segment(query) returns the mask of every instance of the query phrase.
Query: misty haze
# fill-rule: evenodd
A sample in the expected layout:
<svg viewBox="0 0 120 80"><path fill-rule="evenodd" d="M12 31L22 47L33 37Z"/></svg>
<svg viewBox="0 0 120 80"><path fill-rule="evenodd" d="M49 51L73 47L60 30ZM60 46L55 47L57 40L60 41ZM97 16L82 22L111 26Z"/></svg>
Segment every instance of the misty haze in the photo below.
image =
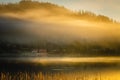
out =
<svg viewBox="0 0 120 80"><path fill-rule="evenodd" d="M119 80L120 68L120 22L105 15L95 13L90 11L84 10L74 11L67 8L63 6L50 2L25 0L22 0L18 2L2 4L0 0L0 66L0 75L1 75L0 79L3 80L54 80L58 79L59 80ZM109 74L113 73L116 75ZM63 2L65 1L60 1Z"/></svg>

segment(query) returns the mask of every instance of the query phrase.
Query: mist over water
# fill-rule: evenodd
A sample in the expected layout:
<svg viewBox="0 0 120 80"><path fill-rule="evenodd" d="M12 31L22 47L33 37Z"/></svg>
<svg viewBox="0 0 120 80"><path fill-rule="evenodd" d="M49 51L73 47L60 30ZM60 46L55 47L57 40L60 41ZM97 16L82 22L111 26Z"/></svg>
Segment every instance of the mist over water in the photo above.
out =
<svg viewBox="0 0 120 80"><path fill-rule="evenodd" d="M53 14L46 10L28 10L23 13L8 13L1 15L4 17L0 19L0 24L5 26L1 26L2 35L6 35L2 38L8 40L15 42L19 41L19 40L24 43L25 42L29 42L38 40L42 39L44 40L56 42L58 41L68 43L66 42L81 41L96 42L102 44L113 42L114 43L119 43L120 41L120 37L119 39L120 33L120 25L117 24L100 22L90 21L77 19L73 17L70 17L66 15L62 15L58 16L52 15ZM3 21L4 19L4 23ZM12 38L9 38L10 37Z"/></svg>
<svg viewBox="0 0 120 80"><path fill-rule="evenodd" d="M23 11L0 13L0 42L2 44L2 48L0 47L1 50L3 48L4 49L2 54L0 54L0 75L2 76L0 77L1 80L119 80L120 78L120 58L119 57L114 57L112 55L114 55L114 48L117 51L119 50L119 45L120 45L120 24L105 22L91 21L90 20L77 18L74 16L71 15L73 13L62 8L62 9L59 7L50 9L49 7L48 8L40 8L40 9L28 9ZM41 50L40 48L44 48L49 50L50 48L51 52L57 51L57 49L58 49L58 53L56 52L52 54L48 51L48 54L45 55L45 56L38 56L38 54L41 54L37 52L31 52L34 51L34 49L40 49ZM13 51L14 52L15 49L18 50L18 53L9 53L9 51L8 52L7 55L4 50L9 50L10 49L11 52ZM107 57L96 57L96 55L98 56L98 52L101 51L100 53L100 55L104 56L104 54L106 54L107 55ZM72 42L77 42L74 44L75 46L73 46L71 47L71 45L67 45L67 48L66 45L63 45L63 42L64 44L71 44ZM89 56L92 55L93 52L96 52L96 55L94 55L95 57L88 57ZM82 57L81 55L87 55L87 57ZM102 46L102 48L98 46L96 46L96 44ZM44 42L52 42L47 44L47 45ZM118 55L119 56L119 52L116 52L116 55ZM67 50L68 49L68 53L65 52L65 49ZM58 43L59 45L57 45L52 43ZM111 48L113 48L113 52L110 53L112 50ZM27 56L21 56L25 54L26 55L27 54ZM108 55L111 55L112 57L108 57ZM76 54L77 51L77 49L79 54ZM93 45L91 49L91 44ZM61 45L63 45L62 47L62 49L61 49ZM61 51L60 50L63 50L64 53ZM47 51L42 51L47 53ZM28 44L26 48L26 44ZM94 50L90 52L90 50ZM2 44L2 42L5 42ZM10 43L13 43L13 44L10 44ZM32 45L32 48L31 48L31 45ZM12 47L12 48L9 48L9 47ZM82 53L82 50L83 50L83 53ZM103 51L104 53L101 53ZM105 53L105 52L108 52L108 53ZM77 56L77 55L80 55L80 56ZM81 42L80 44L79 42ZM30 43L31 45L29 45ZM4 45L6 45L5 47ZM16 45L18 46L16 47ZM38 53L37 55L36 53ZM32 57L31 55L33 55ZM74 55L75 57L73 57ZM19 44L19 45L16 44ZM41 47L42 44L42 47ZM55 47L58 47L58 48Z"/></svg>

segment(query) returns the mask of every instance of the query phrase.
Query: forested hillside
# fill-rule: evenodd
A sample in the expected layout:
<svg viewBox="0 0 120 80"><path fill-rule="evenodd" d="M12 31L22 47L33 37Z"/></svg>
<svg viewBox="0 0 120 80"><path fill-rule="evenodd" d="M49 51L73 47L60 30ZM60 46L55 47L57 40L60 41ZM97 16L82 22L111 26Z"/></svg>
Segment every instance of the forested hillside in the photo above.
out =
<svg viewBox="0 0 120 80"><path fill-rule="evenodd" d="M48 53L58 55L67 55L92 56L115 56L120 55L120 24L114 20L106 16L102 15L97 15L93 13L88 11L80 10L79 12L75 12L68 9L62 6L58 6L57 4L38 2L39 1L23 0L18 3L16 3L0 4L0 54L4 54L5 53L10 54L14 53L18 54L25 53L30 53L34 50L45 49Z"/></svg>
<svg viewBox="0 0 120 80"><path fill-rule="evenodd" d="M23 13L27 10L35 9L42 10L47 10L50 14L48 15L52 15L57 16L62 15L71 17L80 19L87 20L91 21L92 19L92 21L105 22L117 23L118 22L106 16L102 15L97 15L89 11L81 10L80 10L77 12L76 12L69 10L62 6L59 6L55 4L49 3L45 3L36 1L26 0L22 0L18 3L12 3L4 4L0 4L0 14L9 13ZM46 16L48 16L47 14Z"/></svg>

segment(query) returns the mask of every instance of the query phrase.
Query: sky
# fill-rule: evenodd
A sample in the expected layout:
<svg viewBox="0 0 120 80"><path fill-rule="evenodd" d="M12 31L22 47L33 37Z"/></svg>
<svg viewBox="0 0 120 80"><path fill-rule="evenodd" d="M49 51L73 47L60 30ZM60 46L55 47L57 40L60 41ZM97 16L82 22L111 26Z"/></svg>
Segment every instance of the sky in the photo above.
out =
<svg viewBox="0 0 120 80"><path fill-rule="evenodd" d="M82 9L83 10L89 11L93 12L97 14L102 14L106 16L110 17L118 21L120 21L120 0L32 0L34 1L38 1L42 2L40 1L45 2L49 2L60 5L61 6L65 6L65 7L74 11L78 11ZM21 1L19 0L0 0L0 3L9 3L7 2L15 3Z"/></svg>

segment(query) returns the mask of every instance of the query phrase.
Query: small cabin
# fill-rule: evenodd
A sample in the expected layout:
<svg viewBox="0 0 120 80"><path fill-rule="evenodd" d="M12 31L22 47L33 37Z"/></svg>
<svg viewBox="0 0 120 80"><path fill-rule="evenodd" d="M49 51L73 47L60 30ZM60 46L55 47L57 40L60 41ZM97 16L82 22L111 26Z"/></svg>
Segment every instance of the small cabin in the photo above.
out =
<svg viewBox="0 0 120 80"><path fill-rule="evenodd" d="M47 50L45 49L35 49L32 51L33 55L38 56L44 56L42 57L48 56Z"/></svg>

